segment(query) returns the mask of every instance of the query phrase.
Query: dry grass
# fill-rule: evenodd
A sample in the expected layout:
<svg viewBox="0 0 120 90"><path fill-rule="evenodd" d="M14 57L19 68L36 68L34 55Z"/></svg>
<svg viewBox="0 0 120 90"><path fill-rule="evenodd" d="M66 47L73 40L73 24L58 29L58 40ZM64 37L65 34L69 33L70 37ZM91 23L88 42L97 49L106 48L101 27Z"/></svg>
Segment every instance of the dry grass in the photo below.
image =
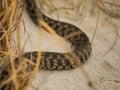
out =
<svg viewBox="0 0 120 90"><path fill-rule="evenodd" d="M21 38L19 29L19 25L21 21L21 17L23 9L24 9L24 5L22 1L20 0L0 0L0 89L7 88L5 89L8 90L25 90L30 83L31 78L35 75L39 68L39 63L41 52L38 54L38 58L36 66L35 64L36 67L32 73L26 76L26 71L21 71L21 67L19 65L19 68L15 69L14 59L16 56L20 56L18 57L21 58L22 50L20 44L20 38ZM92 0L95 2L97 1L98 3L97 5L100 11L101 10L103 11L109 16L107 17L120 18L120 11L115 12L115 13L110 12L105 6L106 3L115 7L116 7L117 10L120 10L120 6L115 3L120 2L117 0L113 0L113 2L111 3L105 2L102 0ZM56 8L51 7L53 12L55 11L53 10L63 10L64 13L68 13L67 10L75 10L75 12L78 12L78 10L81 8L81 13L80 11L79 15L83 14L82 15L81 21L83 20L86 13L85 8L86 3L85 0L81 0L77 6L72 8L63 8L61 7L56 9ZM17 37L17 45L16 47L13 43L11 46L12 39L11 41L11 33L14 31L16 31ZM51 34L52 32L54 36L55 35L53 31L54 30L50 30ZM82 3L83 7L82 8L80 7ZM17 47L18 51L16 52L15 48L16 49ZM11 47L14 47L14 49L11 49ZM7 85L10 87L6 88L7 87L6 85ZM96 22L96 28L97 26L98 22L97 24ZM47 3L45 4L45 3L43 4L48 5ZM86 75L86 76L90 78L90 77ZM52 2L51 5L53 6ZM79 9L76 9L78 8L79 6ZM99 21L100 20L96 21L99 22ZM42 25L45 26L45 24ZM91 78L90 81L92 81ZM69 0L65 0L67 1ZM99 13L99 11L97 12ZM98 15L99 18L99 14ZM7 76L4 76L5 75Z"/></svg>
<svg viewBox="0 0 120 90"><path fill-rule="evenodd" d="M11 46L12 39L11 41L11 34L13 31L17 31L17 36L16 38L18 39L18 43L17 47L19 50L19 56L21 52L20 46L20 42L19 39L20 41L19 30L19 24L21 20L22 8L20 7L24 7L21 5L23 5L21 1L15 0L0 0L0 69L1 67L0 72L0 88L3 89L5 88L5 90L21 90L19 89L24 87L20 84L21 82L21 80L22 80L20 74L18 75L19 71L15 69L14 59L16 55L16 51L11 49L11 47L17 48L16 47L16 45L15 47L13 43ZM20 81L19 78L20 76L20 80L21 79ZM7 86L8 84L8 88Z"/></svg>

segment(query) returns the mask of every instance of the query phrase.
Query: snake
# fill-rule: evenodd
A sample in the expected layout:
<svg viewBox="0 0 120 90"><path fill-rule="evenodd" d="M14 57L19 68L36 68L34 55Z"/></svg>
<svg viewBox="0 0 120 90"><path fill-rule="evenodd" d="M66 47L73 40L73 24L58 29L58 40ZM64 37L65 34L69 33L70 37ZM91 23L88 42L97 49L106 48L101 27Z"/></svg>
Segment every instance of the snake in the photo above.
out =
<svg viewBox="0 0 120 90"><path fill-rule="evenodd" d="M57 70L57 71L73 69L83 64L87 61L91 54L92 50L91 44L89 39L87 35L80 29L76 26L69 23L68 23L61 21L53 19L43 13L38 7L36 0L24 0L26 7L26 11L28 15L34 23L36 25L42 27L39 22L40 19L44 20L55 32L57 35L63 38L67 41L71 43L71 47L72 51L71 52L61 53L57 52L43 51L39 54L41 54L41 58L38 58L39 52L40 51L36 51L26 52L19 57L15 58L15 65L16 69L23 61L22 59L29 60L36 64L38 59L40 59L39 65L39 69L50 70ZM5 80L9 77L8 71L7 70L3 70L2 74L1 72L0 80L1 82ZM12 85L14 86L12 82L8 84L7 84L2 87L0 87L1 90L14 90L10 88L13 86ZM33 64L31 65L28 61L27 64L27 68L24 68L28 71L34 70L35 66ZM7 68L10 68L8 65Z"/></svg>
<svg viewBox="0 0 120 90"><path fill-rule="evenodd" d="M34 23L35 25L40 26L41 26L39 22L40 19L44 20L55 32L57 35L63 38L67 41L71 43L71 47L72 51L71 52L63 53L54 52L46 51L42 51L39 65L39 69L52 70L67 70L78 67L79 65L83 64L87 61L91 54L92 49L91 48L91 44L89 39L87 35L80 29L76 26L69 23L68 23L61 21L53 19L46 15L39 9L36 1L34 0L26 0L25 3L26 7L26 11L28 15ZM37 63L37 61L38 51L32 51L30 52L25 52L22 56L22 57L32 61L32 62ZM16 63L19 63L19 58L17 58L15 59ZM77 33L73 35L72 35L73 33Z"/></svg>

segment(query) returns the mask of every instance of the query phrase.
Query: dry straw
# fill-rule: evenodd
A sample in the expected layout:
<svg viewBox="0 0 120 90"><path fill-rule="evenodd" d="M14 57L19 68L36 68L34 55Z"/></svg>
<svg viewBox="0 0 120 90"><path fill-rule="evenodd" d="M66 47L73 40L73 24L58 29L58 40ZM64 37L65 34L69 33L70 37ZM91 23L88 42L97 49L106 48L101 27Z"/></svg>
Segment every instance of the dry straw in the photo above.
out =
<svg viewBox="0 0 120 90"><path fill-rule="evenodd" d="M24 75L19 74L19 70L15 69L14 59L16 55L15 53L16 53L15 51L11 49L11 46L14 47L14 45L11 45L12 40L11 39L11 33L14 31L18 32L17 33L18 44L17 47L19 50L19 55L21 54L20 43L19 28L19 24L21 20L22 9L23 5L21 1L19 0L0 0L0 90L2 89L2 90L6 89L4 90L18 90L23 89L23 85L21 85L25 82L21 83L23 78L24 78Z"/></svg>

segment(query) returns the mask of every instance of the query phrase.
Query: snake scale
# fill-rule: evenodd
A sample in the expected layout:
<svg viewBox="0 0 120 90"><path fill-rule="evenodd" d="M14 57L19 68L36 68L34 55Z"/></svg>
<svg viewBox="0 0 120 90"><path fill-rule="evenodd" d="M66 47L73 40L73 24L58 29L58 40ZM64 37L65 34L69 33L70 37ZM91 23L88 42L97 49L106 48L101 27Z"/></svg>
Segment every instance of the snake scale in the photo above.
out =
<svg viewBox="0 0 120 90"><path fill-rule="evenodd" d="M43 14L40 10L39 8L39 10L41 13L41 15L38 15L38 8L35 0L26 0L25 2L26 6L26 10L28 14L34 23L38 26L39 26L39 21L38 23L39 18L41 18L60 36L64 38L68 41L71 43L72 52L65 53L49 52L42 52L41 56L40 65L40 69L55 70L66 70L74 68L78 66L77 62L78 63L81 64L86 62L91 53L91 46L90 41L86 34L81 30L75 26L71 24L55 20L52 19ZM36 61L37 59L38 51L33 51L31 52L27 52L21 56L23 57L31 60L35 63L38 61ZM70 36L72 37L65 38L67 36L76 32L77 34ZM18 58L16 58L16 61L18 61ZM73 54L75 55L72 55Z"/></svg>

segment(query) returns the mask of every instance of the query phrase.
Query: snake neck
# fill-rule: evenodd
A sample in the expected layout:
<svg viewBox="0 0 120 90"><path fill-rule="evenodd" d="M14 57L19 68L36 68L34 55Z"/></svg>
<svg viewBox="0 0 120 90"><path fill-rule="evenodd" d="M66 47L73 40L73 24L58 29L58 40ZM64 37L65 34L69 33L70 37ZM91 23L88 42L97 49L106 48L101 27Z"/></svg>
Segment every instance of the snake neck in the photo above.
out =
<svg viewBox="0 0 120 90"><path fill-rule="evenodd" d="M26 11L33 22L38 26L39 26L39 19L42 19L44 15L45 18L45 16L42 12L38 7L35 0L25 0L26 7Z"/></svg>

